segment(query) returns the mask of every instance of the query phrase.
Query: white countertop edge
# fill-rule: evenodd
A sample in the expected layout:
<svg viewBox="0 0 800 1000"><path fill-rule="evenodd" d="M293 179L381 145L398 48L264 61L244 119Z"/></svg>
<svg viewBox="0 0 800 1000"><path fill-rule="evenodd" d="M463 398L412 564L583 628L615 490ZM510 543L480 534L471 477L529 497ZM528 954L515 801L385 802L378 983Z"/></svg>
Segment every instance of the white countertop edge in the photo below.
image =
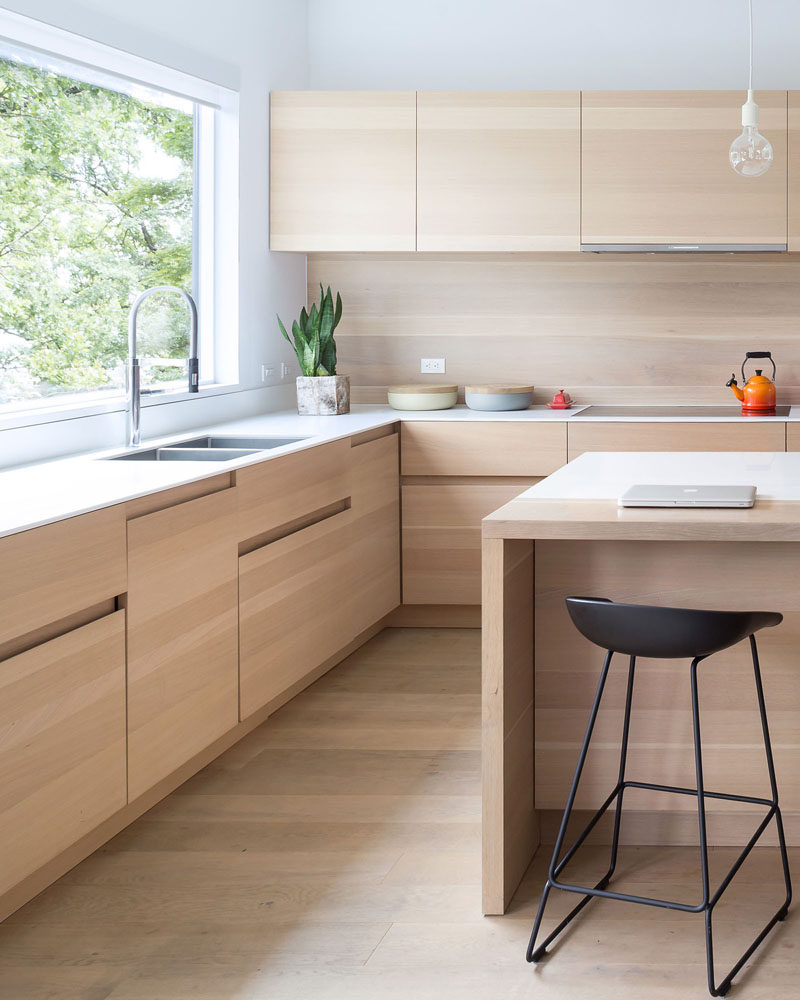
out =
<svg viewBox="0 0 800 1000"><path fill-rule="evenodd" d="M206 434L246 434L270 436L305 437L305 440L230 462L208 463L108 462L101 459L132 450L122 448L49 461L0 472L0 538L9 535L240 469L395 423L421 421L496 422L567 421L585 407L577 406L570 410L551 410L544 406L534 406L526 410L497 412L471 410L462 404L446 411L397 411L385 405L354 405L350 414L327 417L300 416L294 411L279 411L198 428L142 442L141 449L161 447ZM800 420L800 407L793 407L788 417L725 417L583 418L587 422L653 421L662 422L697 422L706 419L713 422L788 421Z"/></svg>
<svg viewBox="0 0 800 1000"><path fill-rule="evenodd" d="M757 489L757 500L800 501L800 453L786 452L585 452L550 476L521 493L514 501L554 500L558 501L591 500L617 501L620 495L633 485L691 486L725 485L754 485ZM663 508L667 517L671 508Z"/></svg>

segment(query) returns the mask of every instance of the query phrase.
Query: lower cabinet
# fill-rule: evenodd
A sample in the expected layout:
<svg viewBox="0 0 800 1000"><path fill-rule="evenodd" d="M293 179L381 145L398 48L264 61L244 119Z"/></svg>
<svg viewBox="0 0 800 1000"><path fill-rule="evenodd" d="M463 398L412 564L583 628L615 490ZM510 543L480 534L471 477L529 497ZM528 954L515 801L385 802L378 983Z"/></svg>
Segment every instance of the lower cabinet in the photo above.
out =
<svg viewBox="0 0 800 1000"><path fill-rule="evenodd" d="M481 522L483 518L516 497L531 485L532 480L527 482L480 484L406 485L402 487L403 542L402 549L403 575L403 603L413 605L479 605L481 601Z"/></svg>
<svg viewBox="0 0 800 1000"><path fill-rule="evenodd" d="M354 517L351 549L352 587L349 599L351 617L355 636L400 605L400 520L399 459L399 434L392 435L352 447L352 508Z"/></svg>
<svg viewBox="0 0 800 1000"><path fill-rule="evenodd" d="M125 684L125 611L117 611L0 662L0 858L0 895L41 867L126 804Z"/></svg>
<svg viewBox="0 0 800 1000"><path fill-rule="evenodd" d="M346 509L239 557L240 672L240 717L244 719L285 692L348 642L351 627L344 605L348 597L352 511Z"/></svg>
<svg viewBox="0 0 800 1000"><path fill-rule="evenodd" d="M564 420L522 420L412 421L402 424L402 600L404 605L476 606L481 604L481 523L482 519L567 462L567 426Z"/></svg>
<svg viewBox="0 0 800 1000"><path fill-rule="evenodd" d="M311 524L297 528L289 521L285 534L239 557L240 667L240 718L245 719L271 702L285 699L299 689L312 673L400 603L400 579L398 435L394 434L352 447L348 453L352 495L341 502L342 508Z"/></svg>
<svg viewBox="0 0 800 1000"><path fill-rule="evenodd" d="M238 721L237 510L233 489L227 489L128 520L128 798L132 801L234 727Z"/></svg>
<svg viewBox="0 0 800 1000"><path fill-rule="evenodd" d="M570 461L586 451L669 451L676 452L711 451L784 451L786 447L786 428L792 426L782 422L755 421L751 423L727 422L645 422L581 421L573 418L568 424L568 449Z"/></svg>

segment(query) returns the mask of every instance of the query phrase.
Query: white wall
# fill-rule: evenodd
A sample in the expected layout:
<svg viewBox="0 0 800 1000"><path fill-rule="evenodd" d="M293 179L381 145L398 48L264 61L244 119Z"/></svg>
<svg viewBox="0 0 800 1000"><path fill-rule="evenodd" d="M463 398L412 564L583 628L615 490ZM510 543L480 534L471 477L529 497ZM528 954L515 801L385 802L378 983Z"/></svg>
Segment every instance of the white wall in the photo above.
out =
<svg viewBox="0 0 800 1000"><path fill-rule="evenodd" d="M309 0L309 87L323 89L736 89L747 86L747 0L468 0ZM800 87L800 3L796 0L754 0L756 87L784 89Z"/></svg>
<svg viewBox="0 0 800 1000"><path fill-rule="evenodd" d="M304 256L268 252L268 91L307 87L307 8L305 0L84 0L1 0L7 8L234 89L240 92L240 381L247 386L261 385L261 362L294 359L276 327L275 312L290 318L306 300ZM123 442L123 414L117 413L22 430L0 430L0 466ZM142 436L181 430L208 421L218 421L285 405L287 395L283 388L258 391L147 408L142 412Z"/></svg>

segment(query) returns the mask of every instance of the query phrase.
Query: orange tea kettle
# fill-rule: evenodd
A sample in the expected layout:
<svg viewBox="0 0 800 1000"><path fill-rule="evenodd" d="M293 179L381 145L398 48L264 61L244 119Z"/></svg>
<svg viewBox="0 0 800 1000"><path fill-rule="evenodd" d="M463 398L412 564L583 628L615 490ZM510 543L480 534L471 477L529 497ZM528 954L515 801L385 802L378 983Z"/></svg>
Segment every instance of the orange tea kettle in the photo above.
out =
<svg viewBox="0 0 800 1000"><path fill-rule="evenodd" d="M743 385L740 390L734 373L726 384L741 402L743 415L767 415L775 413L776 401L776 389L774 381L776 371L776 367L770 352L747 352L741 368ZM744 371L746 363L751 359L769 359L772 365L772 380L762 374L762 369L756 369L755 375L746 380Z"/></svg>

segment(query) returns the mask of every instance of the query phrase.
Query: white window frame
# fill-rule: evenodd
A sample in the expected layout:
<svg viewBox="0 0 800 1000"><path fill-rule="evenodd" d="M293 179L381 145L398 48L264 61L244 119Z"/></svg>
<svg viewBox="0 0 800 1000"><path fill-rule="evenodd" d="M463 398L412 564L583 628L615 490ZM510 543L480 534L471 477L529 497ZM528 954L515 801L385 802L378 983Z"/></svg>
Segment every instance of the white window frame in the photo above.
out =
<svg viewBox="0 0 800 1000"><path fill-rule="evenodd" d="M209 395L239 390L238 337L238 231L239 209L238 178L239 93L164 65L7 10L0 10L0 56L12 55L23 63L120 92L163 102L165 93L195 104L195 146L193 214L193 293L198 305L199 324L200 394L176 391L142 399L143 406L193 400ZM88 398L93 394L76 394L69 399L52 397L0 407L0 430L125 409L125 395L101 390L97 399Z"/></svg>

